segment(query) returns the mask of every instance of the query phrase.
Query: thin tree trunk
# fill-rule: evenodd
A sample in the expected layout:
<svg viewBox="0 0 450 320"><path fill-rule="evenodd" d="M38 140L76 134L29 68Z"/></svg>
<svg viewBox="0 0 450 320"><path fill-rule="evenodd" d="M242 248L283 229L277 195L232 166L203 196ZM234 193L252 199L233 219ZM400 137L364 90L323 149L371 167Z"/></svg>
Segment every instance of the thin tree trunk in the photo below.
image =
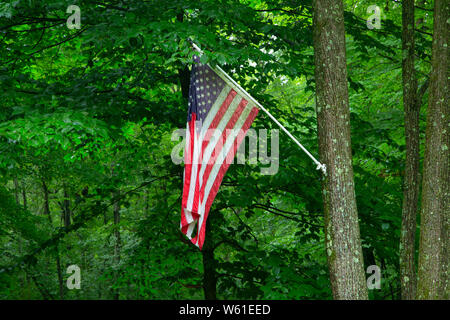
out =
<svg viewBox="0 0 450 320"><path fill-rule="evenodd" d="M19 196L19 188L20 190L18 179L16 178L14 178L14 188L15 200L17 205L20 205Z"/></svg>
<svg viewBox="0 0 450 320"><path fill-rule="evenodd" d="M121 248L121 241L119 225L120 221L120 201L116 201L114 205L113 213L114 217L114 233L115 237L114 254L114 262L115 268L117 268L114 272L114 282L117 286L117 282L119 277L118 267L119 268ZM114 288L114 299L119 300L120 295L119 288ZM120 195L120 192L116 192L113 198L117 199Z"/></svg>
<svg viewBox="0 0 450 320"><path fill-rule="evenodd" d="M63 203L64 213L64 225L66 228L70 226L71 222L71 218L70 203L69 196L66 187L64 187L64 199Z"/></svg>
<svg viewBox="0 0 450 320"><path fill-rule="evenodd" d="M401 280L401 291L402 299L407 300L415 299L416 283L415 260L415 240L416 222L419 194L419 150L420 146L419 133L419 113L421 104L417 99L417 83L414 65L414 0L404 0L402 3L402 43L403 57L402 64L403 96L406 148L405 176L404 176L402 216L402 221L400 241L399 260Z"/></svg>
<svg viewBox="0 0 450 320"><path fill-rule="evenodd" d="M57 246L55 250L56 258L56 266L58 279L59 287L59 295L60 299L64 299L64 292L62 272L60 260L59 250ZM47 215L49 220L50 226L53 226L50 209L49 196L49 192L48 188L44 179L42 179L42 183L44 195L44 214Z"/></svg>
<svg viewBox="0 0 450 320"><path fill-rule="evenodd" d="M20 190L19 182L17 178L14 178L14 188L15 200L17 205L21 205L20 204L19 196ZM24 288L28 287L27 275L26 272L20 274L20 279L21 287ZM23 240L20 236L18 239L18 251L20 255L22 255L23 247Z"/></svg>
<svg viewBox="0 0 450 320"><path fill-rule="evenodd" d="M59 297L62 301L64 298L64 287L62 271L60 259L59 247L58 243L55 248L56 256L56 262L58 279L59 287Z"/></svg>
<svg viewBox="0 0 450 320"><path fill-rule="evenodd" d="M350 117L348 96L343 5L342 1L328 0L314 0L313 36L314 44L317 115L319 143L319 150L322 162L327 165L327 175L323 181L323 195L325 220L326 249L328 261L332 291L335 299L368 299L368 295L363 265L363 258L361 245L353 176L350 130Z"/></svg>
<svg viewBox="0 0 450 320"><path fill-rule="evenodd" d="M26 192L25 183L26 182L22 181L22 190L23 206L26 211L27 209L27 201Z"/></svg>
<svg viewBox="0 0 450 320"><path fill-rule="evenodd" d="M449 190L450 178L449 172L450 122L450 109L448 103L448 44L449 14L449 1L443 0L435 0L434 7L434 22L432 56L432 68L430 82L429 104L427 118L426 143L424 163L422 191L421 228L419 253L417 299L437 299L448 298L449 294L448 250L449 242L448 225L450 212L449 203L450 194Z"/></svg>
<svg viewBox="0 0 450 320"><path fill-rule="evenodd" d="M211 237L207 242L206 240L202 249L203 267L204 270L203 275L203 284L204 298L207 300L217 300L216 291L217 280L216 267L216 262L214 258L214 248ZM206 223L206 228L210 229L210 218Z"/></svg>

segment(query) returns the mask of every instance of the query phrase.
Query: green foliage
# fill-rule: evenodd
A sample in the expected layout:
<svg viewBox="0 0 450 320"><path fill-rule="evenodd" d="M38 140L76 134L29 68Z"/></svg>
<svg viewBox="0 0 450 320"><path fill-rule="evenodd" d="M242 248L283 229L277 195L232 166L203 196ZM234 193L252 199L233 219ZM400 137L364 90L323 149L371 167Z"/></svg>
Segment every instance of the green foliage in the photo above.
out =
<svg viewBox="0 0 450 320"><path fill-rule="evenodd" d="M312 1L251 0L99 1L0 1L0 91L2 106L0 112L0 228L0 299L202 299L203 255L179 233L179 215L183 167L172 163L170 155L175 142L170 139L174 128L185 128L187 101L182 86L193 55L188 39L195 41L206 52L201 61L219 65L273 113L317 157L312 38ZM223 299L332 299L324 241L320 175L311 162L287 136L280 132L280 169L274 177L260 175L261 165L231 165L212 208L206 239L213 246L217 285L217 297ZM396 4L378 1L383 10L382 30L367 30L367 7L375 1L346 1L345 18L355 179L365 266L376 264L382 268L382 290L370 293L373 299L398 299L398 243L400 228L404 144L401 84L401 8ZM417 33L417 68L421 85L428 76L431 37L425 33ZM66 267L73 264L80 266L82 275L81 290L69 290L65 287ZM81 29L68 30L66 7L75 3L81 7ZM276 127L261 112L252 126L256 129ZM420 11L424 32L431 27L431 18ZM49 214L45 215L44 183L48 188ZM120 222L114 222L114 207L117 202L120 208ZM61 297L58 275L61 270L64 283ZM67 207L70 212L69 226L63 219Z"/></svg>

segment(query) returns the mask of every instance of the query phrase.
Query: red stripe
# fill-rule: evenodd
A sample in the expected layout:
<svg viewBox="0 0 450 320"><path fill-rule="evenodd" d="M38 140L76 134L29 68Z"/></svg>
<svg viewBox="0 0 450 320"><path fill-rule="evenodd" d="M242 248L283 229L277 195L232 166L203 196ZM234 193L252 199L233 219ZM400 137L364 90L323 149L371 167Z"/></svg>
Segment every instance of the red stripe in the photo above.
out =
<svg viewBox="0 0 450 320"><path fill-rule="evenodd" d="M230 164L225 161L222 165L215 180L208 196L205 208L204 217L203 221L201 226L199 226L200 229L195 238L199 237L198 245L201 251L204 242L205 236L205 232L206 222L212 203L216 196L224 176ZM234 157L238 148L242 142L248 130L255 118L258 113L259 109L254 107L247 118L242 128L242 133L238 134L238 135L233 146L229 151L228 156Z"/></svg>

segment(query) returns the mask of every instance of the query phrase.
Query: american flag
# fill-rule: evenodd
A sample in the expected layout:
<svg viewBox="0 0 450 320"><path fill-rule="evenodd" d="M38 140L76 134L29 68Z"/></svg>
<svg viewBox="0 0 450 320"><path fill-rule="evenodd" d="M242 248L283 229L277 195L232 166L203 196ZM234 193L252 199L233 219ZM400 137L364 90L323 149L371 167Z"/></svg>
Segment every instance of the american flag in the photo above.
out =
<svg viewBox="0 0 450 320"><path fill-rule="evenodd" d="M182 198L181 221L180 226L183 233L201 250L205 239L205 230L206 222L212 203L215 198L224 176L235 155L238 148L257 114L259 109L246 97L245 93L232 85L220 71L216 72L209 66L200 63L199 58L195 55L190 80L185 156L184 183Z"/></svg>

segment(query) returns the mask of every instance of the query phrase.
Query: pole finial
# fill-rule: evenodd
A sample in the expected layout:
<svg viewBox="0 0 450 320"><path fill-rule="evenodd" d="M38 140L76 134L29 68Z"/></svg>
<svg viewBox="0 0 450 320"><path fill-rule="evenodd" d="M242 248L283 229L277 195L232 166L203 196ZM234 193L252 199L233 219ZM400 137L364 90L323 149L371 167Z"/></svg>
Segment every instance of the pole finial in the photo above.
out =
<svg viewBox="0 0 450 320"><path fill-rule="evenodd" d="M318 163L317 168L315 169L320 170L321 170L326 177L326 165L324 164Z"/></svg>

